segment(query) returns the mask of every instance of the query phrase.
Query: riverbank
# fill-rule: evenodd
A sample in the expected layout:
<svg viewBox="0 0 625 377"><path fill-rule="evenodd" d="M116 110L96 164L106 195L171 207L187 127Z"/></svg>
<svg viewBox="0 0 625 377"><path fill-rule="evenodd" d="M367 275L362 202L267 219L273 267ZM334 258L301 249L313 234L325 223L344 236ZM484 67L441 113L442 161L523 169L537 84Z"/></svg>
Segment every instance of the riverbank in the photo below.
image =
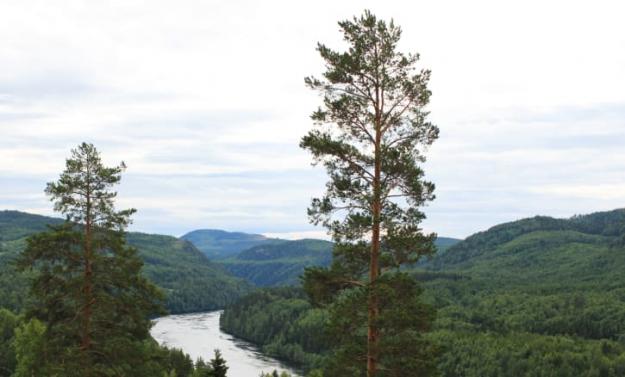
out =
<svg viewBox="0 0 625 377"><path fill-rule="evenodd" d="M215 348L220 350L229 367L228 377L257 377L262 372L270 372L274 370L285 371L296 377L300 374L279 361L264 355L251 343L236 338L220 330L219 321L222 311L210 311L212 312L172 315L158 318L154 320L154 325L151 331L152 336L161 344L170 347L178 348L189 354L193 360L201 357L205 360L212 358Z"/></svg>

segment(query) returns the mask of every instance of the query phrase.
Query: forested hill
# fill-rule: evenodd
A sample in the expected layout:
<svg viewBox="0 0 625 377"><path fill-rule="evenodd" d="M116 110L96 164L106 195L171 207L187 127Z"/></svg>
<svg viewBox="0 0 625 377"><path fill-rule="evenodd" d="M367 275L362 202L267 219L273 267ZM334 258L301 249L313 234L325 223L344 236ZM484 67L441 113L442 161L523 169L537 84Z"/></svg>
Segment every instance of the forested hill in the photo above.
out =
<svg viewBox="0 0 625 377"><path fill-rule="evenodd" d="M429 268L436 271L458 272L491 279L499 277L507 284L515 284L530 281L560 285L565 282L577 285L586 283L593 284L612 281L607 276L619 274L619 268L625 267L625 258L622 247L625 243L625 208L606 212L600 212L568 219L558 219L540 216L498 225L486 231L478 233L451 247L432 261Z"/></svg>
<svg viewBox="0 0 625 377"><path fill-rule="evenodd" d="M444 253L451 247L462 241L461 239L446 237L437 237L434 243L437 249L437 254L442 254Z"/></svg>
<svg viewBox="0 0 625 377"><path fill-rule="evenodd" d="M167 292L168 298L167 306L171 312L192 312L219 309L236 300L243 294L251 290L251 286L243 280L233 276L226 271L218 264L212 262L190 242L169 236L137 233L129 233L127 237L128 243L137 248L145 263L144 268L144 274Z"/></svg>
<svg viewBox="0 0 625 377"><path fill-rule="evenodd" d="M259 245L243 251L236 256L225 259L219 261L226 269L236 276L243 278L257 286L265 287L272 286L298 285L300 276L306 267L317 266L328 266L332 260L333 243L328 241L313 239L301 239L303 240L286 241L270 244ZM450 247L460 241L456 239L440 237L435 242L439 252L442 253Z"/></svg>
<svg viewBox="0 0 625 377"><path fill-rule="evenodd" d="M172 312L185 312L218 309L233 301L250 290L250 285L240 279L233 277L220 266L211 262L191 243L174 237L130 232L127 236L128 243L137 248L145 263L144 273L168 294L167 307ZM10 261L25 247L25 240L29 235L46 230L48 224L58 224L63 220L15 211L0 211L0 306L18 310L23 306L28 284L25 276L14 271Z"/></svg>
<svg viewBox="0 0 625 377"><path fill-rule="evenodd" d="M180 237L180 238L191 242L211 260L226 258L234 256L244 250L260 245L276 244L287 241L281 239L269 238L259 234L252 234L240 232L228 232L223 230L211 229L201 229L192 231Z"/></svg>
<svg viewBox="0 0 625 377"><path fill-rule="evenodd" d="M0 211L0 242L9 242L21 239L34 233L44 231L46 230L48 225L53 225L63 223L62 219L55 218L9 210Z"/></svg>
<svg viewBox="0 0 625 377"><path fill-rule="evenodd" d="M260 245L243 251L236 256L221 261L227 270L236 276L243 278L258 286L295 285L299 283L299 277L305 268L311 266L326 266L331 262L333 244L329 241L307 239L292 241L288 241L276 244Z"/></svg>
<svg viewBox="0 0 625 377"><path fill-rule="evenodd" d="M442 377L463 376L625 376L625 214L624 209L567 218L536 217L502 224L476 234L440 253L428 264L413 272L422 282L425 300L437 309L436 324L428 337L442 347L439 370ZM311 307L301 290L292 287L287 291L256 292L225 310L222 322L224 330L257 343L267 352L308 368L318 365L324 350L328 349L321 336L327 316L326 310ZM252 323L263 323L262 329L255 328Z"/></svg>

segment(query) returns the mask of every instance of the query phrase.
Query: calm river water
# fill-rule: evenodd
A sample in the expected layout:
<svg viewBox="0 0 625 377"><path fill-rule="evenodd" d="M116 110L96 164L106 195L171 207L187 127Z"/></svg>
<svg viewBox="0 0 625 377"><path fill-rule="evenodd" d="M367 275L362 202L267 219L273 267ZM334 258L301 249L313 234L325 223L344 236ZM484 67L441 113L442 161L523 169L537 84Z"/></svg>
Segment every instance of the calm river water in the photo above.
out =
<svg viewBox="0 0 625 377"><path fill-rule="evenodd" d="M181 349L190 355L194 360L201 356L206 361L212 358L214 349L220 350L229 367L228 377L258 377L261 372L270 372L275 369L288 372L295 376L299 376L295 371L285 366L278 361L263 355L250 343L235 338L221 331L219 327L219 319L221 311L167 316L156 319L151 334L160 344Z"/></svg>

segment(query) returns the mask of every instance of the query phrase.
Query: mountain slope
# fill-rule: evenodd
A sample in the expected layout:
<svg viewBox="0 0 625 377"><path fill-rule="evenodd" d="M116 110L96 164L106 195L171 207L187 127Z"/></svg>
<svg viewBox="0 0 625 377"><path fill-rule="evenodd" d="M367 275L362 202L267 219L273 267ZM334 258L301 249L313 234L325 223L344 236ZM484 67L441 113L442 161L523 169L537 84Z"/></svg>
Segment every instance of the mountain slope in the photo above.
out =
<svg viewBox="0 0 625 377"><path fill-rule="evenodd" d="M136 247L144 262L144 274L167 293L167 307L172 312L185 312L218 309L233 301L251 289L247 283L230 275L220 266L211 262L189 242L174 237L130 232L126 235L129 245ZM24 305L27 295L28 283L27 276L14 271L11 261L24 248L26 238L32 234L46 230L46 224L57 224L63 220L13 211L0 211L0 306L18 310Z"/></svg>
<svg viewBox="0 0 625 377"><path fill-rule="evenodd" d="M478 233L451 247L444 253L435 257L428 268L432 270L467 274L479 279L499 280L503 287L515 286L538 282L567 289L598 284L608 288L625 281L625 276L621 277L617 270L625 267L625 255L623 250L625 231L625 210L621 209L565 219L556 219L548 217L536 217L498 225L486 231Z"/></svg>
<svg viewBox="0 0 625 377"><path fill-rule="evenodd" d="M317 266L327 266L331 263L333 243L328 241L312 239L302 239L304 240L286 241L275 244L266 244L253 247L243 251L236 256L218 261L229 271L234 275L243 278L257 286L265 287L270 286L298 285L300 276L306 267ZM440 254L461 240L441 237L434 241Z"/></svg>
<svg viewBox="0 0 625 377"><path fill-rule="evenodd" d="M0 242L8 242L17 240L37 232L45 231L48 225L53 225L62 223L63 219L54 218L17 211L5 210L0 212Z"/></svg>
<svg viewBox="0 0 625 377"><path fill-rule="evenodd" d="M180 237L180 238L191 242L211 260L231 257L236 255L242 251L260 245L275 244L284 242L284 240L268 238L262 235L256 234L251 234L240 232L229 232L221 230L211 229L203 229L190 232Z"/></svg>
<svg viewBox="0 0 625 377"><path fill-rule="evenodd" d="M295 285L299 283L299 277L305 268L311 266L327 266L332 260L332 243L327 241L307 239L292 241L287 241L276 244L260 245L243 251L235 257L220 261L229 272L236 276L243 278L257 286Z"/></svg>
<svg viewBox="0 0 625 377"><path fill-rule="evenodd" d="M447 251L449 248L462 241L461 239L452 238L448 237L437 237L434 243L437 249L437 254L441 254Z"/></svg>
<svg viewBox="0 0 625 377"><path fill-rule="evenodd" d="M128 233L127 238L128 244L137 248L141 257L145 263L143 273L167 293L167 306L171 312L191 312L220 309L239 298L243 294L247 293L251 288L246 282L231 275L219 265L211 262L190 242L178 239L170 236L136 233Z"/></svg>
<svg viewBox="0 0 625 377"><path fill-rule="evenodd" d="M542 216L502 224L474 235L450 247L413 272L422 283L424 299L437 309L436 321L427 338L437 343L442 351L438 364L441 377L464 376L625 376L625 218L625 209L568 218L558 219ZM309 368L316 366L327 347L310 347L321 343L327 309L310 307L301 289L290 288L294 291L257 291L226 309L222 318L222 326L225 331L254 342L266 352ZM260 331L252 325L261 321L269 323L262 329L264 338L255 337Z"/></svg>

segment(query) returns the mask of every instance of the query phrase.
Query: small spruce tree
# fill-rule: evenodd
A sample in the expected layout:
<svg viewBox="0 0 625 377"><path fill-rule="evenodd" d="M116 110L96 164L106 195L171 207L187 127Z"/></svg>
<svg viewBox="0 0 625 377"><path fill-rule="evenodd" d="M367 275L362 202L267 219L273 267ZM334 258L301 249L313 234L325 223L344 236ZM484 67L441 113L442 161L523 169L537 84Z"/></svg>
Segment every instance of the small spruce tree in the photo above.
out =
<svg viewBox="0 0 625 377"><path fill-rule="evenodd" d="M220 350L215 350L213 359L211 359L209 363L212 369L212 377L226 377L228 368L225 361L222 356Z"/></svg>

